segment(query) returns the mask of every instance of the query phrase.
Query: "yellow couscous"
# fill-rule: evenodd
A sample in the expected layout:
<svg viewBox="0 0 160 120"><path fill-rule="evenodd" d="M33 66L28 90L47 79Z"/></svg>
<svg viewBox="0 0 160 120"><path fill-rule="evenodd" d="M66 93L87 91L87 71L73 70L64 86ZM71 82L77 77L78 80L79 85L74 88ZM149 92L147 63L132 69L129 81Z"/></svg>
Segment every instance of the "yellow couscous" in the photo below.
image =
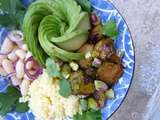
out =
<svg viewBox="0 0 160 120"><path fill-rule="evenodd" d="M67 98L62 97L59 93L59 87L58 80L54 80L48 76L48 75L45 71L39 78L32 83L29 89L29 93L30 97L29 102L29 106L36 117L36 120L63 120L68 117L72 117L74 115L78 112L80 112L79 99L77 96L72 95Z"/></svg>

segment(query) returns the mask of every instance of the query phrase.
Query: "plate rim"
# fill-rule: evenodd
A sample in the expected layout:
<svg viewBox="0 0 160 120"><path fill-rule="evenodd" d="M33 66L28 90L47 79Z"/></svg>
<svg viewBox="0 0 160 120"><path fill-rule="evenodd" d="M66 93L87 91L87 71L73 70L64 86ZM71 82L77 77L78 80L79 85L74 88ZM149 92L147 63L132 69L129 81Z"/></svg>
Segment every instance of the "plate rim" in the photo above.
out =
<svg viewBox="0 0 160 120"><path fill-rule="evenodd" d="M135 71L136 59L135 46L132 34L130 29L125 19L122 14L119 10L112 2L108 0L104 0L104 2L106 2L110 3L122 18L127 27L127 28L129 32L132 44L134 54L133 58L134 64L133 62L133 67L132 76L131 77L129 86L125 95L121 102L116 109L116 110L113 111L111 115L110 113L110 115L107 119L106 117L106 120L111 118L120 108L126 99L130 90L132 85L133 85L133 80L135 75Z"/></svg>

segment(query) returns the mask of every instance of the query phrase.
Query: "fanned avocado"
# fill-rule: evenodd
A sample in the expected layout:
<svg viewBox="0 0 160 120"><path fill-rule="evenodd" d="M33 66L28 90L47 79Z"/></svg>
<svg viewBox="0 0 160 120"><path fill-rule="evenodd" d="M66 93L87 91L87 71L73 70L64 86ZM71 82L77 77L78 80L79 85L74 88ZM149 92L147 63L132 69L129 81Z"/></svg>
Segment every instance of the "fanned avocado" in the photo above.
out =
<svg viewBox="0 0 160 120"><path fill-rule="evenodd" d="M76 29L77 30L72 33L67 34L69 36L65 36L66 34L64 34L64 38L65 37L64 39L59 38L59 39L64 40L66 39L66 41L62 42L58 42L57 45L66 50L69 50L70 51L79 49L86 41L88 37L88 30L89 30L91 26L90 25L89 18L88 20L89 16L88 13L84 12L81 15L81 17L78 25ZM56 40L59 41L61 40Z"/></svg>
<svg viewBox="0 0 160 120"><path fill-rule="evenodd" d="M57 57L63 60L68 61L75 60L79 60L84 58L84 54L75 52L75 50L78 50L86 41L88 37L88 31L90 28L89 16L88 13L81 11L81 7L75 2L75 0L63 0L38 0L31 4L25 16L23 24L23 29L25 37L26 44L27 44L29 49L33 54L34 57L43 65L44 65L47 56L53 57Z"/></svg>
<svg viewBox="0 0 160 120"><path fill-rule="evenodd" d="M68 40L64 42L59 42L55 44L59 46L59 47L69 51L71 51L79 49L86 41L88 36L88 32L79 32L81 33L75 35L75 36L70 37L72 38L67 38L70 36L64 37Z"/></svg>
<svg viewBox="0 0 160 120"><path fill-rule="evenodd" d="M53 16L50 15L46 17L41 23L38 32L39 30L39 41L42 47L47 54L52 57L57 57L65 61L69 61L74 60L83 59L84 57L85 56L81 53L79 53L69 52L64 50L60 48L51 42L52 37L51 35L51 39L49 34L55 31L52 28L58 20L59 19ZM50 22L48 25L47 23L45 24L46 21L50 21ZM48 27L49 25L50 27L50 28ZM58 30L58 27L57 28Z"/></svg>

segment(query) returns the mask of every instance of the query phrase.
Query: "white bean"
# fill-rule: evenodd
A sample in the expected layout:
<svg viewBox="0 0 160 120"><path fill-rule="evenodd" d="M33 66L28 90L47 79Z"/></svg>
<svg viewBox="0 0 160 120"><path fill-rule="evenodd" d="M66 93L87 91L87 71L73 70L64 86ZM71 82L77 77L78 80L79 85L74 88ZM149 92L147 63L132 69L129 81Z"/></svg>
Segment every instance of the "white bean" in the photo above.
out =
<svg viewBox="0 0 160 120"><path fill-rule="evenodd" d="M8 74L14 72L14 68L12 62L10 60L6 59L5 58L2 62L2 66L3 68Z"/></svg>
<svg viewBox="0 0 160 120"><path fill-rule="evenodd" d="M26 56L26 52L21 49L19 49L15 51L15 53L22 61Z"/></svg>
<svg viewBox="0 0 160 120"><path fill-rule="evenodd" d="M10 77L12 78L11 79L13 86L17 86L21 84L22 80L17 78L15 75Z"/></svg>
<svg viewBox="0 0 160 120"><path fill-rule="evenodd" d="M31 70L33 66L34 62L33 64L33 61L30 61L26 63L26 68L27 70Z"/></svg>
<svg viewBox="0 0 160 120"><path fill-rule="evenodd" d="M14 47L14 43L10 40L8 39L10 38L6 37L1 47L1 52L4 53L8 53L12 51Z"/></svg>
<svg viewBox="0 0 160 120"><path fill-rule="evenodd" d="M4 55L0 55L0 65L1 65L3 60L8 56Z"/></svg>
<svg viewBox="0 0 160 120"><path fill-rule="evenodd" d="M32 54L31 52L27 52L25 59L26 60L33 55Z"/></svg>
<svg viewBox="0 0 160 120"><path fill-rule="evenodd" d="M5 76L7 75L6 71L1 67L0 68L0 75Z"/></svg>
<svg viewBox="0 0 160 120"><path fill-rule="evenodd" d="M17 78L22 79L24 75L24 64L22 60L18 60L18 62L16 64L16 74Z"/></svg>
<svg viewBox="0 0 160 120"><path fill-rule="evenodd" d="M22 96L27 95L28 90L29 88L29 84L30 86L31 81L24 79L21 84L20 87L20 89Z"/></svg>
<svg viewBox="0 0 160 120"><path fill-rule="evenodd" d="M22 50L27 51L28 49L26 44L23 44L21 47Z"/></svg>
<svg viewBox="0 0 160 120"><path fill-rule="evenodd" d="M9 59L14 62L15 61L18 59L17 55L15 53L16 50L14 50L9 54L8 55L8 59Z"/></svg>

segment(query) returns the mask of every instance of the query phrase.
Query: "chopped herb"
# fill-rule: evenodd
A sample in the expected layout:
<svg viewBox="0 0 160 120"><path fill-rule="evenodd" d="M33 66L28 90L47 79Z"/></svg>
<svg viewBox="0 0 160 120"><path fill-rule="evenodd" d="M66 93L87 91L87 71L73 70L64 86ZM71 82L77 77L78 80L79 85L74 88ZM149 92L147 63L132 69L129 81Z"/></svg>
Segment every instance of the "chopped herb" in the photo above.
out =
<svg viewBox="0 0 160 120"><path fill-rule="evenodd" d="M70 96L72 92L71 87L71 86L68 80L64 79L62 80L60 80L59 84L60 88L59 92L61 96L66 97Z"/></svg>
<svg viewBox="0 0 160 120"><path fill-rule="evenodd" d="M60 88L59 92L61 96L65 97L69 97L67 96L71 95L72 92L70 83L65 77L63 74L62 72L61 74L60 68L58 63L56 63L54 59L48 58L46 61L46 70L50 77L56 77L60 78L59 84Z"/></svg>
<svg viewBox="0 0 160 120"><path fill-rule="evenodd" d="M77 3L81 6L84 11L90 12L91 10L91 5L90 0L76 0Z"/></svg>
<svg viewBox="0 0 160 120"><path fill-rule="evenodd" d="M101 112L99 109L98 111L94 110L89 110L85 112L81 113L83 114L76 113L78 114L74 115L73 119L76 120L101 120Z"/></svg>
<svg viewBox="0 0 160 120"><path fill-rule="evenodd" d="M80 104L82 111L86 111L88 109L88 105L87 100L83 99L80 99Z"/></svg>
<svg viewBox="0 0 160 120"><path fill-rule="evenodd" d="M105 24L103 25L102 30L102 34L109 37L114 38L116 38L119 33L118 30L117 26L115 21L111 20L109 21Z"/></svg>
<svg viewBox="0 0 160 120"><path fill-rule="evenodd" d="M11 112L11 111L15 106L17 110L17 104L19 104L18 102L19 98L21 95L18 89L12 86L8 86L6 93L0 93L0 115L4 116L5 115L9 112ZM27 108L26 110L26 108L28 104L27 104L24 106L23 107L24 104L21 105L21 110L22 112L28 110Z"/></svg>
<svg viewBox="0 0 160 120"><path fill-rule="evenodd" d="M16 110L15 108L16 112L24 113L22 112L27 112L29 110L28 103L29 102L21 103L18 102L16 105Z"/></svg>
<svg viewBox="0 0 160 120"><path fill-rule="evenodd" d="M22 4L20 0L0 0L0 25L14 29L16 28L20 29L20 27L21 27L25 12L26 11L24 6Z"/></svg>
<svg viewBox="0 0 160 120"><path fill-rule="evenodd" d="M48 58L46 61L46 70L50 77L61 77L59 64L54 61L54 59Z"/></svg>

